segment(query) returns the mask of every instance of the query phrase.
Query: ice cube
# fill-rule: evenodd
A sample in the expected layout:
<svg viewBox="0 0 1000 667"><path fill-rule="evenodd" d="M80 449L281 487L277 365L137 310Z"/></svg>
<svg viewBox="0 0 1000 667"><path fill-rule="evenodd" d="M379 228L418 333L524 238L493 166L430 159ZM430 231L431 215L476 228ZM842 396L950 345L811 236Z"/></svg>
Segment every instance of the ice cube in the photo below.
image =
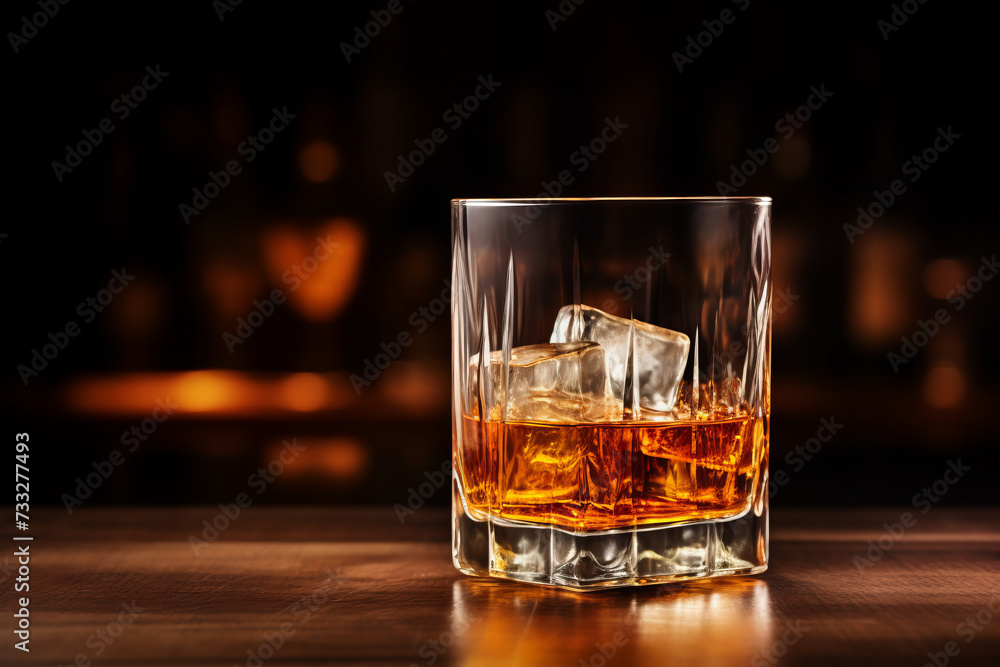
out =
<svg viewBox="0 0 1000 667"><path fill-rule="evenodd" d="M645 418L654 417L658 413L668 413L672 410L686 365L690 344L688 335L635 320L624 319L585 305L568 305L559 310L550 340L553 344L577 341L594 341L603 348L608 378L614 396L618 403L630 408L634 405L633 400L637 397L640 413L646 412ZM626 368L628 364L630 329L634 326L635 336L632 388L634 395L625 398Z"/></svg>
<svg viewBox="0 0 1000 667"><path fill-rule="evenodd" d="M598 343L578 341L567 343L543 343L513 348L511 353L508 395L505 400L503 389L503 351L493 351L490 355L490 368L489 381L483 388L485 410L489 418L496 419L503 413L505 420L553 422L588 422L621 419L621 402L613 399L607 377L603 350ZM479 354L471 358L471 380L474 391L479 392ZM506 399L506 413L499 407Z"/></svg>

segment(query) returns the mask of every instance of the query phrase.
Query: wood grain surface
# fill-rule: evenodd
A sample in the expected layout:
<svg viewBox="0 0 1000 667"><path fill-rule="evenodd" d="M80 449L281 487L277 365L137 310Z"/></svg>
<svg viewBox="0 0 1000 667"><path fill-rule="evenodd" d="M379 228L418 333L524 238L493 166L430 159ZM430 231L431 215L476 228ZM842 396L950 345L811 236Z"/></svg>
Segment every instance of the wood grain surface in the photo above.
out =
<svg viewBox="0 0 1000 667"><path fill-rule="evenodd" d="M7 665L321 665L686 665L925 665L956 665L1000 665L1000 510L930 509L898 538L887 537L885 525L898 522L904 510L889 508L858 511L773 511L770 570L763 575L666 586L579 593L461 575L451 566L448 512L422 508L402 526L391 509L246 508L216 540L200 545L197 555L190 542L220 510L205 508L78 509L71 517L61 510L33 511L30 574L31 653L14 650L13 544L0 555L3 627L0 663ZM882 557L867 543L882 538Z"/></svg>

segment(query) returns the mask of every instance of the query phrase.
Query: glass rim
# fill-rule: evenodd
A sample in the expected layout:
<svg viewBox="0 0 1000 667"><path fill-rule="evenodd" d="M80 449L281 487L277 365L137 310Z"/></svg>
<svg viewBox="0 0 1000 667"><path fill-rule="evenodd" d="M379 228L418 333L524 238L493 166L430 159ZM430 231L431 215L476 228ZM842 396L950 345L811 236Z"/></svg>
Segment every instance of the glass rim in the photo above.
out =
<svg viewBox="0 0 1000 667"><path fill-rule="evenodd" d="M451 200L451 205L514 205L518 204L533 205L548 203L597 202L665 202L669 201L690 202L721 203L756 203L760 205L771 205L773 199L768 196L655 196L651 197L574 197L562 198L558 197L544 198L456 198Z"/></svg>

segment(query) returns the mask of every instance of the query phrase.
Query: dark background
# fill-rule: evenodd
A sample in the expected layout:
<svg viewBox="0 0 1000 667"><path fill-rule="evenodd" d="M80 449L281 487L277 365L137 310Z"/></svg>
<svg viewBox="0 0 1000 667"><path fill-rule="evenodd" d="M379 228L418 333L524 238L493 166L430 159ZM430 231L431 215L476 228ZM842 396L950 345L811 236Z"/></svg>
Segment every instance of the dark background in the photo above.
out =
<svg viewBox="0 0 1000 667"><path fill-rule="evenodd" d="M0 232L4 308L2 386L4 431L31 433L33 502L58 503L117 448L125 459L83 502L127 504L230 502L291 437L308 448L260 498L264 502L399 503L450 455L447 314L418 332L410 314L436 305L449 274L450 198L535 196L612 117L629 126L563 193L569 196L708 195L771 136L781 147L737 192L773 197L774 284L772 470L790 474L773 498L776 505L906 504L958 458L973 469L947 493L947 504L993 504L990 483L1000 459L996 446L998 281L988 281L959 312L944 297L996 252L990 22L950 3L925 3L886 41L877 23L894 12L890 3L824 4L751 2L744 12L735 3L583 3L553 30L545 14L559 3L402 3L403 10L347 63L341 47L387 3L267 3L247 0L220 17L212 2L63 4L17 53L5 46L7 209ZM297 117L187 225L178 210L238 153L240 142L267 125L276 106ZM222 337L276 288L290 297L231 353ZM897 374L886 359L940 307L952 317ZM415 337L398 360L358 395L349 380L403 331ZM392 192L384 174L439 126L449 138ZM60 183L51 166L107 116L116 128ZM72 319L82 331L25 386L17 369ZM853 244L843 229L897 178L907 191ZM903 172L903 164L949 126L961 137L914 183ZM136 278L89 324L75 310L123 267ZM313 251L318 235L340 245L293 294L281 274ZM170 75L122 121L110 107L156 64ZM441 116L489 75L502 85L455 130ZM120 439L167 397L181 407L131 453ZM845 427L799 470L784 459L832 417ZM834 94L789 138L774 127L821 85ZM680 72L673 59L725 9L736 17ZM21 0L5 5L2 28L15 32L39 6ZM445 504L449 494L439 490L429 502Z"/></svg>

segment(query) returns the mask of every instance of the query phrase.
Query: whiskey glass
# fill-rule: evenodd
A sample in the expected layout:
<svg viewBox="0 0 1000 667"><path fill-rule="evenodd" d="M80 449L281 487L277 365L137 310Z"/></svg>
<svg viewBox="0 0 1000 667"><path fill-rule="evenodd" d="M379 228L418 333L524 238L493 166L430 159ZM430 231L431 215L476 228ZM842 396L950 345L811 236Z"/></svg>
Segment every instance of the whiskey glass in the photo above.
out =
<svg viewBox="0 0 1000 667"><path fill-rule="evenodd" d="M584 590L763 572L769 559L767 482L770 398L771 281L770 272L770 197L690 197L686 198L465 199L452 200L452 264L453 562L461 572Z"/></svg>

